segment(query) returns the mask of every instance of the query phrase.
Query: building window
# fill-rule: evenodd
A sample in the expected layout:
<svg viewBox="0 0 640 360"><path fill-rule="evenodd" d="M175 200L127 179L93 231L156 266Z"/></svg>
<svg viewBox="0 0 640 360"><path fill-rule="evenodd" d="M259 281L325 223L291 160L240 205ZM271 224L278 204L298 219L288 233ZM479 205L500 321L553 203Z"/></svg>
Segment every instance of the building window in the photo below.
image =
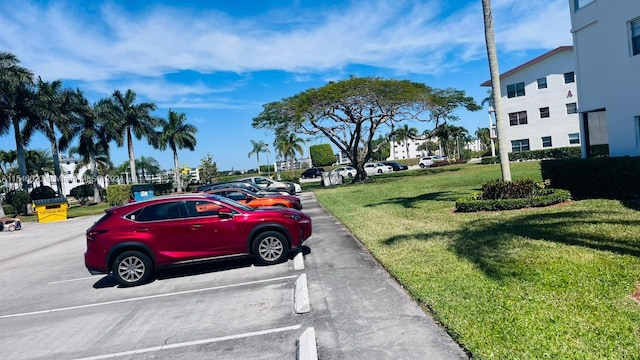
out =
<svg viewBox="0 0 640 360"><path fill-rule="evenodd" d="M634 56L640 54L640 18L630 22L631 31L632 53Z"/></svg>
<svg viewBox="0 0 640 360"><path fill-rule="evenodd" d="M551 136L544 136L546 137L542 137L542 147L552 147L552 140Z"/></svg>
<svg viewBox="0 0 640 360"><path fill-rule="evenodd" d="M530 149L529 144L529 139L522 139L518 140L512 140L511 142L512 148L512 152L516 152L527 151Z"/></svg>
<svg viewBox="0 0 640 360"><path fill-rule="evenodd" d="M549 107L544 107L539 109L540 114L540 118L546 118L550 117Z"/></svg>
<svg viewBox="0 0 640 360"><path fill-rule="evenodd" d="M574 72L569 72L564 74L564 82L565 84L574 83L575 81L575 76Z"/></svg>
<svg viewBox="0 0 640 360"><path fill-rule="evenodd" d="M547 81L546 77L544 77L537 79L538 90L539 89L546 89L547 87Z"/></svg>
<svg viewBox="0 0 640 360"><path fill-rule="evenodd" d="M507 85L507 97L510 98L516 97L525 96L525 86L524 82L520 82L515 84Z"/></svg>
<svg viewBox="0 0 640 360"><path fill-rule="evenodd" d="M567 114L572 114L577 113L577 104L575 103L568 103L567 105L566 103L566 108Z"/></svg>
<svg viewBox="0 0 640 360"><path fill-rule="evenodd" d="M579 133L573 133L568 135L569 139L569 144L580 144L580 142Z"/></svg>
<svg viewBox="0 0 640 360"><path fill-rule="evenodd" d="M577 10L595 1L596 0L574 0L575 8L575 10Z"/></svg>
<svg viewBox="0 0 640 360"><path fill-rule="evenodd" d="M527 124L527 112L525 111L519 111L521 112L509 113L509 116L510 126L514 126Z"/></svg>

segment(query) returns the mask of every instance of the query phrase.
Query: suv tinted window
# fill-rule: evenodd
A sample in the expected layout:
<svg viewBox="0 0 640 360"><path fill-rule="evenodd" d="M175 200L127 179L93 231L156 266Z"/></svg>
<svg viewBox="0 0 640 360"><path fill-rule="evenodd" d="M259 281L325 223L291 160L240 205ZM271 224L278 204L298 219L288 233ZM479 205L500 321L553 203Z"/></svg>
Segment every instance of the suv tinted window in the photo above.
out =
<svg viewBox="0 0 640 360"><path fill-rule="evenodd" d="M185 205L186 205L187 210L189 217L198 217L213 216L217 216L221 207L221 206L212 202L201 200L195 201L187 201Z"/></svg>
<svg viewBox="0 0 640 360"><path fill-rule="evenodd" d="M137 219L131 219L143 222L161 220L181 218L186 215L182 214L180 202L169 202L163 203L150 205L142 209L137 215Z"/></svg>

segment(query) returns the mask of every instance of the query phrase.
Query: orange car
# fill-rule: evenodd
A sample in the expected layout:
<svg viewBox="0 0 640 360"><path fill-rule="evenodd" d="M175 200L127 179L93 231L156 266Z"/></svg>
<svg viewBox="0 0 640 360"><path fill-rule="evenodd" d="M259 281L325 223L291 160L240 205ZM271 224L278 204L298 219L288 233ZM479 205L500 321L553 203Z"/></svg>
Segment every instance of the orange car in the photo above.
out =
<svg viewBox="0 0 640 360"><path fill-rule="evenodd" d="M213 189L205 192L205 193L220 195L255 208L259 207L276 206L292 208L300 210L302 207L300 199L295 196L287 195L260 195L247 190L236 188L223 188L221 189Z"/></svg>

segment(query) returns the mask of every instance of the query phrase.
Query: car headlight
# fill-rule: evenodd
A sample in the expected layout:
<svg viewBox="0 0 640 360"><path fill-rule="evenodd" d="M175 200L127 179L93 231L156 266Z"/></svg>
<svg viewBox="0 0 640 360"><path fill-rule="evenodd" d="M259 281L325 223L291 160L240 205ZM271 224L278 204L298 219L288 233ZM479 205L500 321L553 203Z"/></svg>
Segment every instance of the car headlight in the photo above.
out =
<svg viewBox="0 0 640 360"><path fill-rule="evenodd" d="M299 215L295 214L288 214L290 215L286 215L286 216L291 218L295 220L295 221L299 221L303 218Z"/></svg>

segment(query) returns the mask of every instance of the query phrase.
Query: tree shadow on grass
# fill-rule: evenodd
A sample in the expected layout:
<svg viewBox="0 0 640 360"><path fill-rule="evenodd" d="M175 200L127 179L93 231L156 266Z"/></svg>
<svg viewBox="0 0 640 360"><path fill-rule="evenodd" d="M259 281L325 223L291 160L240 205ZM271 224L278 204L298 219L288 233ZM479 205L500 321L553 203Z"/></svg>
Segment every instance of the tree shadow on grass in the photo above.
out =
<svg viewBox="0 0 640 360"><path fill-rule="evenodd" d="M463 193L447 191L442 191L438 192L427 193L411 197L397 197L393 198L377 203L365 205L365 207L373 207L383 205L399 205L405 208L415 208L417 204L421 203L425 201L455 201L466 194Z"/></svg>
<svg viewBox="0 0 640 360"><path fill-rule="evenodd" d="M521 238L548 241L573 246L577 246L624 255L640 257L640 240L632 239L618 239L616 235L602 232L594 233L588 230L595 225L618 225L640 228L637 221L627 220L623 221L613 218L609 220L591 220L596 218L601 219L607 211L568 211L540 214L527 214L505 221L498 219L481 219L467 222L462 229L454 231L439 231L428 233L397 235L384 241L387 246L408 240L428 241L440 238L451 239L450 249L459 256L474 263L488 276L498 279L509 277L525 276L520 265L519 242Z"/></svg>

